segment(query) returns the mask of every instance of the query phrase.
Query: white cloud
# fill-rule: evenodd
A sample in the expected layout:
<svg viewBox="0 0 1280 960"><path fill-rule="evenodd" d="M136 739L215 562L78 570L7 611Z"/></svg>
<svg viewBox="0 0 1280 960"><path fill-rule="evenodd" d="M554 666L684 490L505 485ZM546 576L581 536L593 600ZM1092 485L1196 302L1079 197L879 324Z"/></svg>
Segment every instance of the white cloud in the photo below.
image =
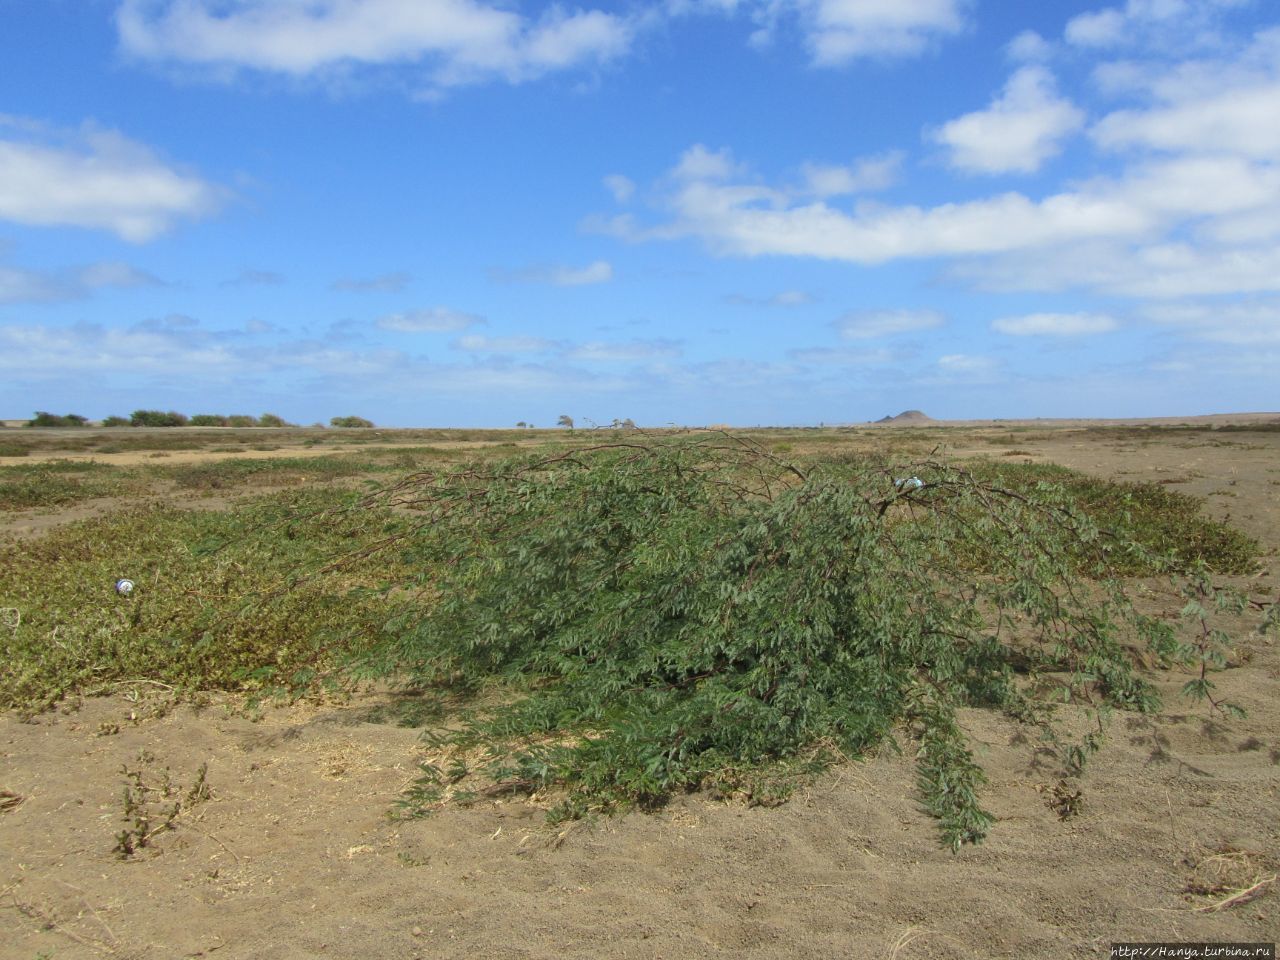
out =
<svg viewBox="0 0 1280 960"><path fill-rule="evenodd" d="M614 275L612 265L606 261L596 261L583 268L555 267L552 271L548 281L558 286L576 286L600 284L611 281Z"/></svg>
<svg viewBox="0 0 1280 960"><path fill-rule="evenodd" d="M1078 47L1097 50L1127 46L1142 43L1150 47L1170 49L1182 46L1213 47L1221 42L1214 26L1224 10L1245 5L1252 0L1128 0L1124 7L1111 7L1077 15L1068 21L1064 33L1067 42Z"/></svg>
<svg viewBox="0 0 1280 960"><path fill-rule="evenodd" d="M367 293L389 293L400 292L406 288L412 279L410 275L404 272L393 272L369 278L342 278L331 283L331 289L339 291Z"/></svg>
<svg viewBox="0 0 1280 960"><path fill-rule="evenodd" d="M376 326L382 330L412 333L431 333L459 331L485 321L480 317L443 307L434 307L426 309L388 315L376 321Z"/></svg>
<svg viewBox="0 0 1280 960"><path fill-rule="evenodd" d="M558 265L542 265L514 271L494 270L490 273L496 281L506 283L535 283L566 287L593 285L610 282L614 277L613 267L608 261L599 260L580 268Z"/></svg>
<svg viewBox="0 0 1280 960"><path fill-rule="evenodd" d="M947 322L943 314L931 310L899 310L854 311L839 319L835 324L842 338L848 340L858 340L875 339L924 330L939 328Z"/></svg>
<svg viewBox="0 0 1280 960"><path fill-rule="evenodd" d="M903 157L901 151L893 151L882 155L861 159L850 165L827 165L812 163L804 163L800 169L804 184L801 193L821 198L862 193L886 189L897 180Z"/></svg>
<svg viewBox="0 0 1280 960"><path fill-rule="evenodd" d="M1175 299L1190 296L1255 293L1280 291L1280 244L1224 248L1200 248L1184 243L1158 243L1129 246L1113 243L1090 245L1067 245L1046 256L1040 251L1015 253L985 262L972 262L956 267L952 273L985 289L1000 291L1058 291L1074 287L1085 287L1107 294L1157 299Z"/></svg>
<svg viewBox="0 0 1280 960"><path fill-rule="evenodd" d="M726 148L716 151L712 151L702 144L695 144L683 153L671 173L674 179L687 182L708 181L723 181L741 173L741 169L733 159L731 152Z"/></svg>
<svg viewBox="0 0 1280 960"><path fill-rule="evenodd" d="M0 266L0 303L35 302L48 302L79 299L89 296L96 290L107 288L124 288L162 285L161 281L152 275L120 262L103 262L56 272L34 271Z"/></svg>
<svg viewBox="0 0 1280 960"><path fill-rule="evenodd" d="M588 342L575 346L566 353L567 359L582 361L636 361L677 357L680 353L679 346L675 341L660 339L658 340L635 340L628 342Z"/></svg>
<svg viewBox="0 0 1280 960"><path fill-rule="evenodd" d="M1064 34L1067 41L1073 45L1089 47L1108 47L1118 45L1124 42L1125 16L1120 10L1111 8L1100 11L1081 14L1071 19L1067 24Z"/></svg>
<svg viewBox="0 0 1280 960"><path fill-rule="evenodd" d="M1249 300L1232 303L1211 302L1150 305L1143 312L1149 319L1169 326L1195 339L1242 346L1272 344L1280 345L1280 299Z"/></svg>
<svg viewBox="0 0 1280 960"><path fill-rule="evenodd" d="M223 281L219 286L228 287L269 286L277 286L285 283L285 277L277 272L251 268L245 268L236 277Z"/></svg>
<svg viewBox="0 0 1280 960"><path fill-rule="evenodd" d="M1009 79L1001 96L985 110L967 114L945 124L931 135L933 139L950 149L950 165L968 172L991 174L1014 172L1031 173L1060 151L1061 141L1084 126L1084 114L1069 101L1057 96L1052 75L1043 66L1023 66Z"/></svg>
<svg viewBox="0 0 1280 960"><path fill-rule="evenodd" d="M1280 153L1280 79L1269 82L1211 90L1202 94L1185 96L1149 109L1115 111L1104 118L1090 131L1097 143L1110 149L1137 147L1175 152L1234 154L1265 160L1274 160Z"/></svg>
<svg viewBox="0 0 1280 960"><path fill-rule="evenodd" d="M1043 61L1049 58L1052 52L1052 45L1039 34L1033 30L1024 30L1012 39L1006 47L1006 53L1013 61L1026 63Z"/></svg>
<svg viewBox="0 0 1280 960"><path fill-rule="evenodd" d="M891 363L902 358L898 354L885 348L861 350L842 348L802 348L788 351L788 357L798 363L821 365L857 366L870 365L881 365Z"/></svg>
<svg viewBox="0 0 1280 960"><path fill-rule="evenodd" d="M552 71L612 59L628 50L635 28L626 18L596 10L570 12L553 5L536 21L503 6L469 0L239 0L231 5L215 0L124 0L116 17L121 45L129 54L144 59L261 70L301 77L348 65L426 64L432 85L444 87L496 78L518 83Z"/></svg>
<svg viewBox="0 0 1280 960"><path fill-rule="evenodd" d="M752 297L740 294L731 294L725 297L725 302L732 305L745 306L791 307L807 305L816 302L816 298L810 293L800 290L785 290L767 297Z"/></svg>
<svg viewBox="0 0 1280 960"><path fill-rule="evenodd" d="M799 306L815 302L815 298L807 292L798 290L787 290L774 295L765 301L768 306Z"/></svg>
<svg viewBox="0 0 1280 960"><path fill-rule="evenodd" d="M983 382L992 382L1000 368L1000 362L994 358L982 355L960 354L941 355L935 366L946 381Z"/></svg>
<svg viewBox="0 0 1280 960"><path fill-rule="evenodd" d="M12 370L14 375L72 375L89 373L172 374L196 372L204 376L225 374L245 369L246 358L226 345L204 337L184 335L169 328L139 326L131 329L109 329L94 325L79 325L68 328L54 328L35 325L0 326L0 369Z"/></svg>
<svg viewBox="0 0 1280 960"><path fill-rule="evenodd" d="M86 125L73 135L47 130L35 124L0 115L0 219L35 226L65 226L109 230L129 242L143 243L170 229L176 220L204 216L216 209L224 194L220 189L194 175L184 173L162 162L150 149L113 131Z"/></svg>
<svg viewBox="0 0 1280 960"><path fill-rule="evenodd" d="M1053 313L1038 313L1027 315L1001 318L992 322L991 327L999 332L1015 336L1047 336L1068 337L1104 333L1116 329L1117 323L1112 317L1102 314L1078 313L1065 314Z"/></svg>
<svg viewBox="0 0 1280 960"><path fill-rule="evenodd" d="M463 351L502 354L541 353L557 349L559 345L554 341L539 337L525 336L489 337L481 335L466 335L454 341L453 346Z"/></svg>
<svg viewBox="0 0 1280 960"><path fill-rule="evenodd" d="M1210 268L1204 277L1173 275L1169 290L1184 290L1211 280L1216 286L1235 273L1253 289L1273 289L1262 268L1273 264L1280 252L1264 244L1236 250L1187 245L1166 239L1189 227L1208 237L1217 229L1266 236L1260 210L1280 209L1280 166L1229 156L1182 156L1132 163L1119 177L1097 177L1037 199L1013 191L928 207L881 204L863 200L846 209L821 201L806 202L790 190L761 184L742 170L727 151L712 153L699 146L699 158L714 157L716 163L680 164L683 175L669 178L658 200L667 221L645 227L633 216L584 222L585 227L636 241L698 237L715 253L730 256L787 256L875 264L906 258L939 257L992 258L958 268L960 274L986 278L989 286L1019 285L1013 266L1029 268L1043 283L1084 281L1125 291L1160 284L1173 272L1201 262ZM689 176L689 167L704 168L705 178ZM1135 268L1144 259L1149 282ZM1126 251L1134 251L1133 263L1125 261ZM1105 250L1106 258L1089 251Z"/></svg>
<svg viewBox="0 0 1280 960"><path fill-rule="evenodd" d="M840 65L856 59L914 56L924 51L933 40L960 32L964 25L963 10L968 4L960 0L800 0L799 5L815 63L822 65Z"/></svg>
<svg viewBox="0 0 1280 960"><path fill-rule="evenodd" d="M636 185L630 178L619 174L614 174L603 177L603 183L613 196L617 203L628 203L635 193Z"/></svg>
<svg viewBox="0 0 1280 960"><path fill-rule="evenodd" d="M66 287L51 276L38 272L12 268L0 267L0 303L45 302L72 298L77 294L70 294Z"/></svg>

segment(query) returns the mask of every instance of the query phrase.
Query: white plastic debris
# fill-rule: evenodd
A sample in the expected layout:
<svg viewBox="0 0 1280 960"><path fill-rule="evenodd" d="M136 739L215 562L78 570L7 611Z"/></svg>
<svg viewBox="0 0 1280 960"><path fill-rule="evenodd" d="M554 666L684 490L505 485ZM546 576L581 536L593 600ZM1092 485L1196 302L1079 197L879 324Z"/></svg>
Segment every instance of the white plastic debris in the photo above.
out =
<svg viewBox="0 0 1280 960"><path fill-rule="evenodd" d="M902 478L895 480L895 488L902 490L910 490L922 488L925 484L919 477L913 476L909 478Z"/></svg>
<svg viewBox="0 0 1280 960"><path fill-rule="evenodd" d="M130 594L134 588L134 582L126 578L120 578L115 583L115 590L119 595L126 596Z"/></svg>

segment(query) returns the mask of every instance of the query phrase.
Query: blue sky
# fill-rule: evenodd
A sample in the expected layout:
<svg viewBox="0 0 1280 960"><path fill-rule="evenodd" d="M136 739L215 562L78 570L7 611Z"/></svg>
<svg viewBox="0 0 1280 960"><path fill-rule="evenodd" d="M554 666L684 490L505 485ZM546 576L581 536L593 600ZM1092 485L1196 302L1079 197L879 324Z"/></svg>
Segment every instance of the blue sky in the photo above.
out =
<svg viewBox="0 0 1280 960"><path fill-rule="evenodd" d="M917 407L936 417L1149 416L1280 409L1280 8L1271 0L1122 0L1117 5L1052 0L653 0L580 6L493 0L0 0L0 417L25 417L36 409L98 417L145 407L197 412L274 412L303 424L355 413L387 425L552 426L560 414L601 422L775 424L853 423Z"/></svg>

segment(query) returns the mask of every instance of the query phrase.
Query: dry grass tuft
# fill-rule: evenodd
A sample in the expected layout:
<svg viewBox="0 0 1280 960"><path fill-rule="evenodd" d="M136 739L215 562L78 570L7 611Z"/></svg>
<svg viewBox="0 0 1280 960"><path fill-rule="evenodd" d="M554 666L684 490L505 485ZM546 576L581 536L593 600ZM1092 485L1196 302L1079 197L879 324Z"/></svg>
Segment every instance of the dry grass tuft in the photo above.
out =
<svg viewBox="0 0 1280 960"><path fill-rule="evenodd" d="M1200 897L1213 897L1212 901L1195 907L1196 912L1217 912L1254 901L1264 895L1276 884L1277 877L1270 859L1258 851L1221 843L1215 849L1208 849L1187 857L1184 862L1190 869L1190 875L1183 889L1185 893Z"/></svg>

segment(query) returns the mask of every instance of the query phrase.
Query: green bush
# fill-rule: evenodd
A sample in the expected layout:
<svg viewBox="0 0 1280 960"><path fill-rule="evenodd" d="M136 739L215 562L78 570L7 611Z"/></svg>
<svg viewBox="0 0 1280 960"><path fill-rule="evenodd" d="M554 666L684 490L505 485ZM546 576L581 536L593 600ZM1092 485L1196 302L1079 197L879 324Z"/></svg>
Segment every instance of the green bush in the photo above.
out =
<svg viewBox="0 0 1280 960"><path fill-rule="evenodd" d="M402 616L365 666L375 675L407 675L410 685L448 697L500 689L499 700L436 737L457 761L425 768L412 802L427 808L477 782L495 790L561 789L559 816L662 803L674 793L710 786L769 803L785 795L796 775L874 748L905 723L920 734L920 791L951 847L982 838L990 822L976 795L983 779L956 721L958 707L992 705L1041 728L1066 764L1077 769L1100 740L1097 731L1076 742L1060 738L1041 688L1088 706L1100 720L1111 707L1154 710L1157 696L1135 667L1141 650L1165 659L1186 655L1166 623L1137 614L1126 599L1115 569L1159 573L1169 568L1164 543L1145 543L1143 525L1103 530L1061 484L1036 480L1017 487L937 461L895 465L872 461L801 471L746 440L704 437L663 442L642 439L413 477L385 492L383 503L417 508L423 517L410 559L439 600ZM924 480L919 488L894 482L913 475Z"/></svg>
<svg viewBox="0 0 1280 960"><path fill-rule="evenodd" d="M105 418L101 424L105 427L119 427L130 426L133 424L129 418L113 415Z"/></svg>
<svg viewBox="0 0 1280 960"><path fill-rule="evenodd" d="M250 415L238 414L240 415L230 415L227 419L227 426L235 428L246 428L258 426L258 419Z"/></svg>
<svg viewBox="0 0 1280 960"><path fill-rule="evenodd" d="M336 428L372 428L376 425L371 421L358 416L346 416L344 417L333 417L330 421L330 426Z"/></svg>
<svg viewBox="0 0 1280 960"><path fill-rule="evenodd" d="M186 425L188 419L185 415L175 411L166 412L155 410L138 410L133 412L131 416L130 425L136 427L178 427Z"/></svg>
<svg viewBox="0 0 1280 960"><path fill-rule="evenodd" d="M224 427L229 426L228 418L222 415L212 414L197 414L192 416L189 421L189 426L200 427Z"/></svg>
<svg viewBox="0 0 1280 960"><path fill-rule="evenodd" d="M33 419L26 424L27 427L38 428L72 428L86 426L88 418L75 414L57 415L43 411L36 411Z"/></svg>
<svg viewBox="0 0 1280 960"><path fill-rule="evenodd" d="M258 426L263 427L280 428L293 426L277 415L270 413L264 413L258 419Z"/></svg>

